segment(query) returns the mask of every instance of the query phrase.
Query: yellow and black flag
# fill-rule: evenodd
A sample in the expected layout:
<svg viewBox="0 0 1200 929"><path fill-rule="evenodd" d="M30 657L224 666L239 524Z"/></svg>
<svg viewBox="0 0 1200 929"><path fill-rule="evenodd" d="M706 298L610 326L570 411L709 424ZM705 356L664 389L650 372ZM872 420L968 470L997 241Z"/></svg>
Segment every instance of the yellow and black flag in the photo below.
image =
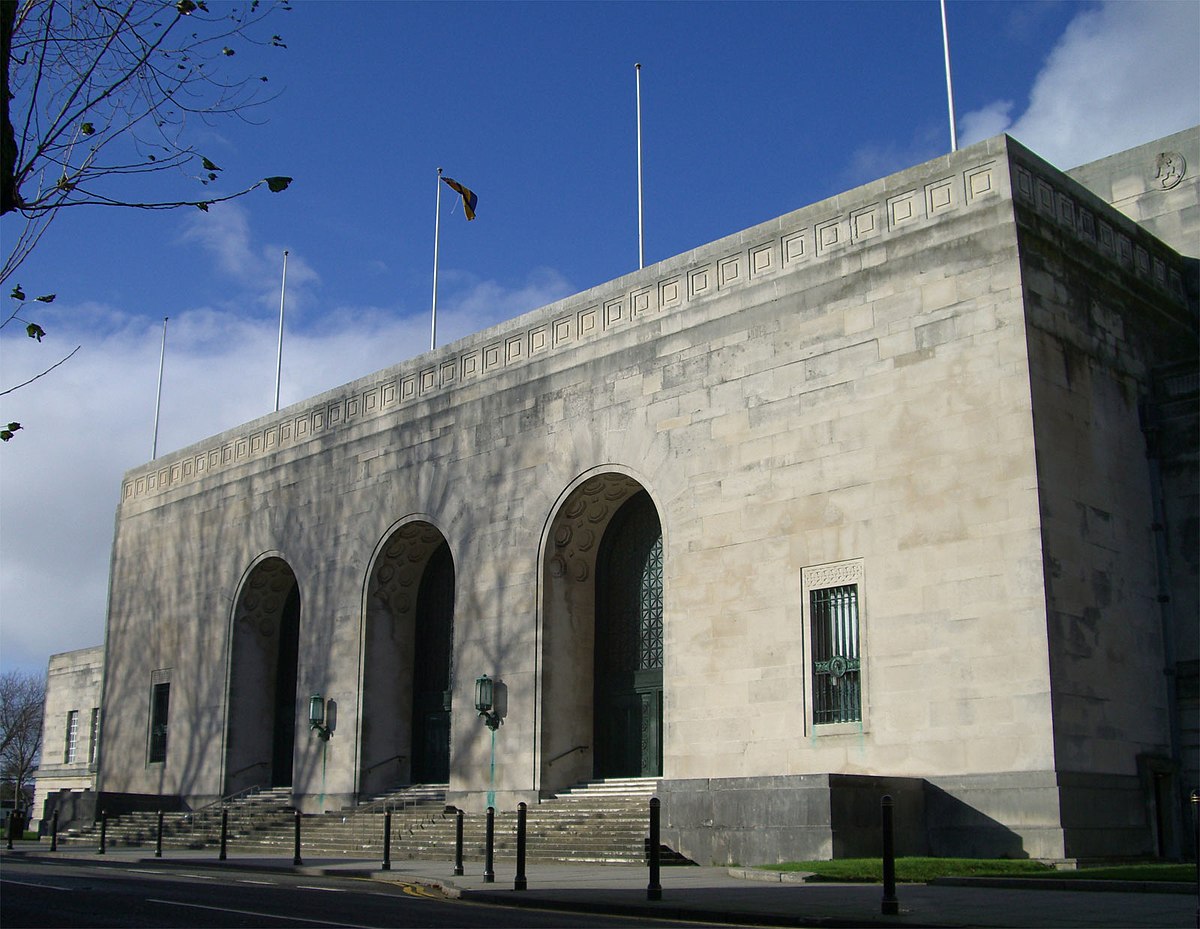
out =
<svg viewBox="0 0 1200 929"><path fill-rule="evenodd" d="M465 186L458 182L448 177L441 177L441 180L445 182L449 187L461 195L466 219L469 221L475 219L475 211L477 203L477 195Z"/></svg>

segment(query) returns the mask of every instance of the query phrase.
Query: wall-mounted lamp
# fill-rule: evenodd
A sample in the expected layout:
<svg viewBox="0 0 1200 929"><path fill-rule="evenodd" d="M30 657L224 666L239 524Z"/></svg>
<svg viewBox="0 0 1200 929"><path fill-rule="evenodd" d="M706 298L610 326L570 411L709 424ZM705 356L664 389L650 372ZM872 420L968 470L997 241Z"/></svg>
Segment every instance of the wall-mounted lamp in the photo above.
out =
<svg viewBox="0 0 1200 929"><path fill-rule="evenodd" d="M500 722L499 714L494 707L494 681L485 674L475 680L475 707L480 716L484 718L488 727L494 731L499 728Z"/></svg>
<svg viewBox="0 0 1200 929"><path fill-rule="evenodd" d="M326 740L330 739L331 727L326 725L326 702L320 693L313 693L309 699L309 721L310 729L318 734L319 739Z"/></svg>

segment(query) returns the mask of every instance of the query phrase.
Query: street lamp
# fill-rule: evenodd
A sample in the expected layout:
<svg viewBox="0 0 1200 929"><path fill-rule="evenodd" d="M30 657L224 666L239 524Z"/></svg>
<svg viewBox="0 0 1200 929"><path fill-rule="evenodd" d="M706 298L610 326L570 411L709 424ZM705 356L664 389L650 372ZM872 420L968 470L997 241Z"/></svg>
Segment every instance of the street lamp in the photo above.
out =
<svg viewBox="0 0 1200 929"><path fill-rule="evenodd" d="M487 727L494 731L500 726L499 714L494 707L494 682L488 675L484 674L475 680L475 707L481 717L485 719Z"/></svg>
<svg viewBox="0 0 1200 929"><path fill-rule="evenodd" d="M326 725L326 702L320 693L313 693L309 699L309 714L308 714L310 729L318 734L319 738L326 741L330 738L331 728Z"/></svg>

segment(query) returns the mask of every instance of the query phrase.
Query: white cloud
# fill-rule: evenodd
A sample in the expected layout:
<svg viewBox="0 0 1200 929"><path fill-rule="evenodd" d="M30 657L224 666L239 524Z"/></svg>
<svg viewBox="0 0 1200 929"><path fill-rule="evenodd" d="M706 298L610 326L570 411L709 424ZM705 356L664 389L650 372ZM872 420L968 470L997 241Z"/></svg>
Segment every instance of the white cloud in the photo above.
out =
<svg viewBox="0 0 1200 929"><path fill-rule="evenodd" d="M960 143L965 145L1005 131L1058 167L1070 168L1200 123L1200 95L1196 94L1197 49L1200 45L1200 6L1192 2L1109 2L1080 14L1071 22L1035 80L1026 110L1007 121L1009 102L999 100L963 116Z"/></svg>
<svg viewBox="0 0 1200 929"><path fill-rule="evenodd" d="M9 384L38 369L57 347L83 343L82 351L54 373L5 398L2 417L22 420L26 427L0 451L0 589L4 590L0 624L0 659L4 666L40 672L49 654L102 642L113 519L123 472L150 459L162 324L108 306L54 306L41 315L53 338L41 345L24 339L5 342L5 380ZM277 331L275 318L249 319L222 308L200 308L174 315L169 322L158 444L161 455L273 410ZM344 306L322 315L318 327L287 333L284 346L281 403L286 405L427 351L430 319L424 314L399 318L387 309ZM573 288L558 273L541 268L512 288L493 281L450 277L439 300L439 345L569 295ZM247 234L230 253L231 268L253 277L253 254ZM223 228L241 235L237 222Z"/></svg>

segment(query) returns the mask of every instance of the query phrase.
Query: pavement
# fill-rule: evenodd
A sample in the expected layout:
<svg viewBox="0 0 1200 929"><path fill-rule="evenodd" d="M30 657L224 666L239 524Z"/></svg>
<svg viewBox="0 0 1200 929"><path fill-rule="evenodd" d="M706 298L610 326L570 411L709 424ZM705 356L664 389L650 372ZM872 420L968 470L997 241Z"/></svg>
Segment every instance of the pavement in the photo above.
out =
<svg viewBox="0 0 1200 929"><path fill-rule="evenodd" d="M453 862L430 860L394 860L386 871L379 860L303 856L301 865L294 864L292 855L230 854L222 862L212 850L184 851L167 848L159 859L146 849L109 849L105 855L76 846L50 853L48 843L18 842L2 855L47 860L69 858L116 864L198 868L351 877L422 886L450 898L508 906L733 924L826 927L987 927L1112 929L1200 929L1200 905L1195 884L1157 884L1044 879L961 879L897 886L898 915L883 915L881 885L805 883L777 873L715 867L672 867L660 869L661 900L648 900L648 868L639 866L529 863L526 869L527 890L514 890L515 866L510 860L496 863L494 882L485 881L482 861L465 861L465 875L453 875Z"/></svg>

